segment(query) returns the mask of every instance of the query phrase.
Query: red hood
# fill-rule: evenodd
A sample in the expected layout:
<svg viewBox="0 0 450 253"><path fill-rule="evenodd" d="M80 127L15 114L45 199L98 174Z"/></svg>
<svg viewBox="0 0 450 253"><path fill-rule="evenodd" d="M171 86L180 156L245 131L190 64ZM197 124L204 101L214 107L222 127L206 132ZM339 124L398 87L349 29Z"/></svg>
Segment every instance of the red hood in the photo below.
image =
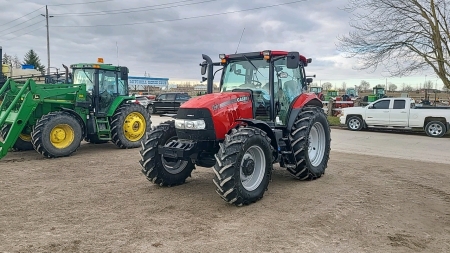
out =
<svg viewBox="0 0 450 253"><path fill-rule="evenodd" d="M208 108L211 112L219 106L222 108L229 104L232 100L243 97L249 97L249 93L243 92L224 92L222 93L217 93L207 94L200 96L192 98L186 102L181 105L180 108ZM237 103L237 101L234 102Z"/></svg>

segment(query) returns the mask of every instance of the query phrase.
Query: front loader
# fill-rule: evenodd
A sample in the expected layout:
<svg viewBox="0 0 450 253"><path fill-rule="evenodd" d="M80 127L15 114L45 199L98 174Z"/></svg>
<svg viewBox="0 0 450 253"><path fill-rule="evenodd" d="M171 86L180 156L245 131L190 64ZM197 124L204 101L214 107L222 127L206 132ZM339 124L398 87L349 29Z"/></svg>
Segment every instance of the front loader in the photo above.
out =
<svg viewBox="0 0 450 253"><path fill-rule="evenodd" d="M134 98L128 95L128 68L104 64L100 57L98 63L82 63L71 65L72 73L72 83L60 84L36 84L33 79L29 79L22 85L9 78L0 90L0 138L0 159L4 157L9 150L30 150L34 149L45 157L52 158L68 156L77 150L82 140L97 144L111 141L120 148L135 148L140 146L140 141L151 128L150 115L145 108L140 105L128 102Z"/></svg>
<svg viewBox="0 0 450 253"><path fill-rule="evenodd" d="M190 100L181 105L174 119L160 124L147 134L140 152L142 171L148 180L162 186L171 186L183 184L196 166L212 167L215 174L213 181L217 193L224 201L239 206L250 204L262 198L271 178L274 163L278 163L298 180L312 180L321 177L324 173L328 163L330 150L330 128L320 100L315 93L306 93L308 84L313 80L305 76L305 67L313 61L296 52L274 51L263 51L228 55L220 54L220 62L213 63L209 56L203 55L204 61L201 65L202 76L207 72L207 94ZM222 67L219 93L213 93L213 66Z"/></svg>

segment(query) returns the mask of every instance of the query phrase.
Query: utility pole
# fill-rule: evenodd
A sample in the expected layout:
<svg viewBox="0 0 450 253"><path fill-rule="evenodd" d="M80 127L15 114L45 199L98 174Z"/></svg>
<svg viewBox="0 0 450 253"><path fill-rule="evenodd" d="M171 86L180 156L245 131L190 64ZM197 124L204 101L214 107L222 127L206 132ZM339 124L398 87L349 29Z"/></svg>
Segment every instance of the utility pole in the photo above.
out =
<svg viewBox="0 0 450 253"><path fill-rule="evenodd" d="M47 75L50 75L50 52L49 35L49 17L54 17L48 15L48 7L46 4L46 14L40 14L46 18L47 37L47 57L48 62L47 71Z"/></svg>

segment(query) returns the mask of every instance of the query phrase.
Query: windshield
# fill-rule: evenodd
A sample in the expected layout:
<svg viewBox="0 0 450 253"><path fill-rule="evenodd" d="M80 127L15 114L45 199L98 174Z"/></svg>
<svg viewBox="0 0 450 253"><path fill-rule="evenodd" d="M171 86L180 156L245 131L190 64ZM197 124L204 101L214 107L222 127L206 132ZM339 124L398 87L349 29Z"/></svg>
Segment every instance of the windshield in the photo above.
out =
<svg viewBox="0 0 450 253"><path fill-rule="evenodd" d="M94 86L94 75L95 69L75 69L73 73L73 84L86 84L86 90L91 92Z"/></svg>

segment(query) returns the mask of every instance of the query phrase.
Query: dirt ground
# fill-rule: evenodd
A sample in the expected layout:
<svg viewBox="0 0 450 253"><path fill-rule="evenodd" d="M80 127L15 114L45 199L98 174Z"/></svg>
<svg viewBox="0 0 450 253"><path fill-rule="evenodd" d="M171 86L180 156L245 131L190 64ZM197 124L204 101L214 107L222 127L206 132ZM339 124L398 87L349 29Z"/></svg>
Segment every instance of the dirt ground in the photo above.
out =
<svg viewBox="0 0 450 253"><path fill-rule="evenodd" d="M170 188L162 188L147 181L140 171L138 149L121 150L110 144L96 145L85 144L71 157L55 159L44 159L35 151L10 153L0 161L0 252L334 252L450 252L450 165L344 153L332 150L329 166L323 178L308 182L300 182L292 179L286 171L277 166L267 192L262 200L249 206L240 208L226 204L215 192L212 169L198 168L184 185Z"/></svg>

